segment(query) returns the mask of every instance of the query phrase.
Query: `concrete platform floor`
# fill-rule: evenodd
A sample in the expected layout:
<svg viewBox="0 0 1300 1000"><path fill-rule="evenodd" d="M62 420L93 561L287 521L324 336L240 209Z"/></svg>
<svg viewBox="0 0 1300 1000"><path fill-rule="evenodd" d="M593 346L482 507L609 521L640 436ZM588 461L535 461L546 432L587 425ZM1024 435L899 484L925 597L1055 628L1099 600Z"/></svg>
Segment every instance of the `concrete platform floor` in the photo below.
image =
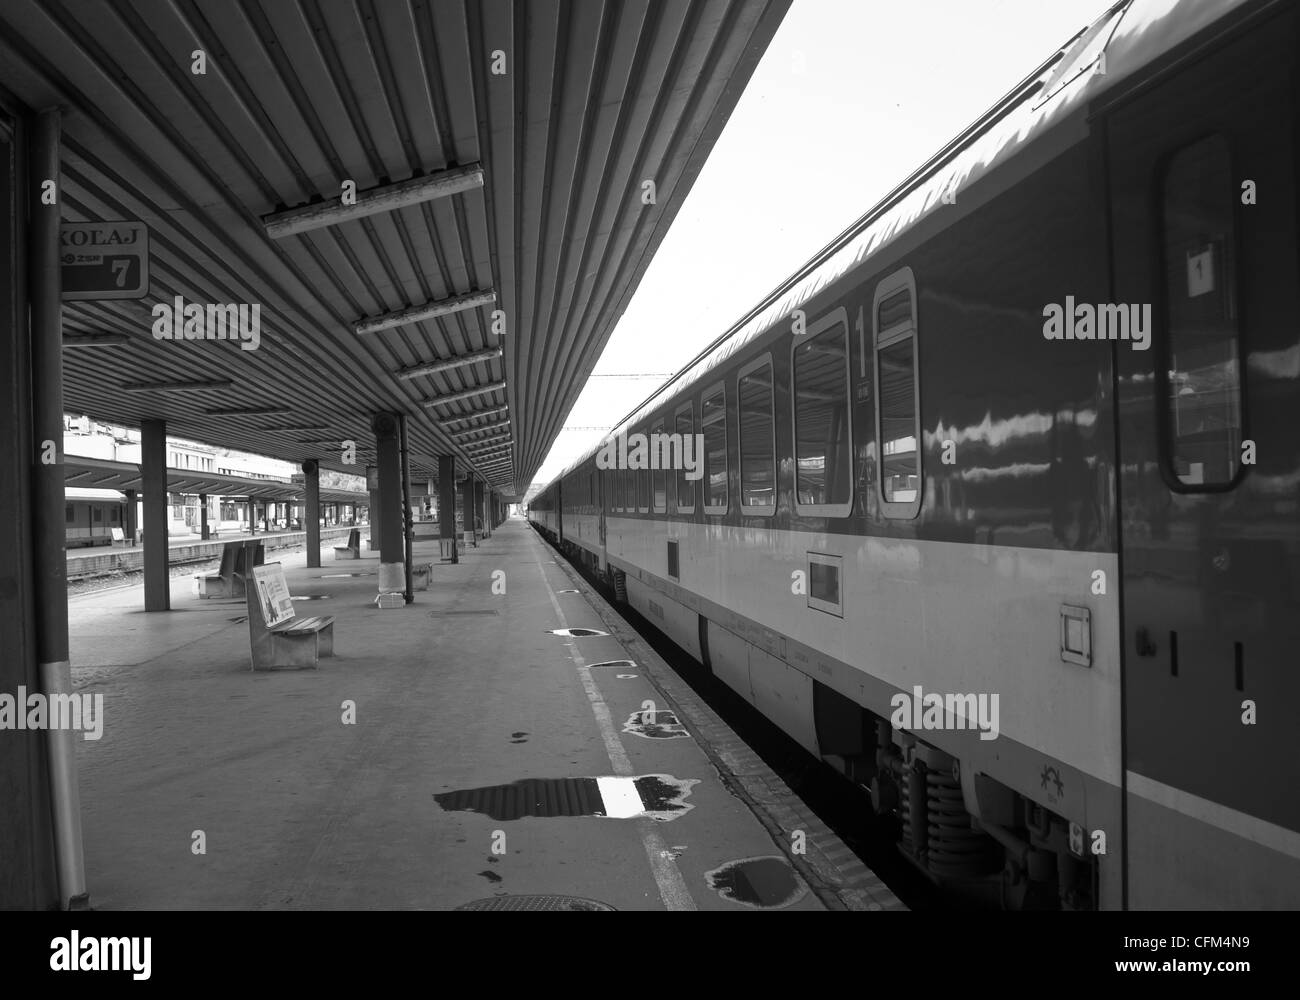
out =
<svg viewBox="0 0 1300 1000"><path fill-rule="evenodd" d="M404 609L375 609L377 576L339 577L332 574L376 572L375 560L336 561L327 545L320 569L307 569L302 552L283 557L291 594L326 598L297 602L300 615L334 615L336 655L317 670L251 673L244 601L199 600L184 577L173 582L171 613L145 613L139 585L70 599L73 676L78 690L103 693L103 739L77 741L88 886L96 909L447 909L499 894L560 894L594 899L619 909L748 909L710 888L705 874L729 862L784 853L751 808L727 787L695 738L645 738L623 728L649 702L668 708L643 669L591 665L628 657L616 637L560 638L548 629L601 626L594 608L553 554L521 519L508 521L455 565L439 563L436 542L417 543L417 557L434 563L432 586ZM534 779L657 775L695 781L673 819L560 816L501 819L438 805L434 795ZM796 875L800 897L786 908L823 909L822 900ZM348 704L355 705L355 723L344 723ZM201 831L206 853L194 852Z"/></svg>

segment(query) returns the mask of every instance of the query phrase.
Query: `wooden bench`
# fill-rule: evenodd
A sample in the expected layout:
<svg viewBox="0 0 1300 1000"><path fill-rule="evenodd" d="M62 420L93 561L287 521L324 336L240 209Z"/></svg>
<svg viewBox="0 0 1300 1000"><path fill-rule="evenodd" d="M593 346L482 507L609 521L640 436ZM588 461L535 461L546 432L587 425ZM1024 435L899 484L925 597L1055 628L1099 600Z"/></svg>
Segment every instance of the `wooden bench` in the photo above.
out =
<svg viewBox="0 0 1300 1000"><path fill-rule="evenodd" d="M427 591L430 585L432 576L432 563L425 563L412 565L412 590Z"/></svg>
<svg viewBox="0 0 1300 1000"><path fill-rule="evenodd" d="M353 560L360 559L360 530L354 528L349 532L348 541L345 546L334 546L336 560Z"/></svg>
<svg viewBox="0 0 1300 1000"><path fill-rule="evenodd" d="M279 562L254 567L252 571L253 586L247 588L246 595L250 636L251 666L252 671L293 668L317 668L321 657L333 656L333 616L302 618L296 616L282 566Z"/></svg>
<svg viewBox="0 0 1300 1000"><path fill-rule="evenodd" d="M246 582L253 568L264 564L264 543L260 541L240 541L227 542L223 545L221 562L217 574L196 575L196 591L201 598L231 598L245 596Z"/></svg>

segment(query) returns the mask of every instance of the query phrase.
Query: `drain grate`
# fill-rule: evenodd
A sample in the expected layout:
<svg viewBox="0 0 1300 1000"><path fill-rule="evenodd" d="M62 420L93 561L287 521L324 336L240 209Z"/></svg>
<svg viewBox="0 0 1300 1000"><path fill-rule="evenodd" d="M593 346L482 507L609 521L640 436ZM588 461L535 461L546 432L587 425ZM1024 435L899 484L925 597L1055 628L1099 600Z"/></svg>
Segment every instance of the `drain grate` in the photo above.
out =
<svg viewBox="0 0 1300 1000"><path fill-rule="evenodd" d="M476 609L472 610L437 610L429 612L429 617L434 618L446 616L494 616L499 615L499 611L487 609Z"/></svg>
<svg viewBox="0 0 1300 1000"><path fill-rule="evenodd" d="M511 910L534 911L614 911L615 907L590 899L560 895L505 895L476 900L454 908L459 911L490 911Z"/></svg>

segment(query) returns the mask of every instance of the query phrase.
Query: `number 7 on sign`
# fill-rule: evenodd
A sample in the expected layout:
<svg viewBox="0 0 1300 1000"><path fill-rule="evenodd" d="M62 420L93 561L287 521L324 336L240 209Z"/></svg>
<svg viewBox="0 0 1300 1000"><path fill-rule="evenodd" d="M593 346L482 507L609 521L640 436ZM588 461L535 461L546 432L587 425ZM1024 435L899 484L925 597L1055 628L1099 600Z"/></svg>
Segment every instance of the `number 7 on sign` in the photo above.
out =
<svg viewBox="0 0 1300 1000"><path fill-rule="evenodd" d="M111 268L115 275L117 288L126 287L126 281L130 265L130 261L125 259L111 261Z"/></svg>

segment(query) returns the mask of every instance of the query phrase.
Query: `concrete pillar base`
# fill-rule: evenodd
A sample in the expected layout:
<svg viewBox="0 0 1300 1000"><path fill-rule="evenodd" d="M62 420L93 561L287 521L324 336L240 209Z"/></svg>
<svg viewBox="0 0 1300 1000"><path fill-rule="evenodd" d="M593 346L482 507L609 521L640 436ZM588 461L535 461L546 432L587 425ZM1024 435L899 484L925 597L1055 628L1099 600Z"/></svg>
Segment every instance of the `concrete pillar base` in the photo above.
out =
<svg viewBox="0 0 1300 1000"><path fill-rule="evenodd" d="M378 589L381 593L396 592L405 592L405 565L403 561L393 563L381 563L379 567L378 582Z"/></svg>

